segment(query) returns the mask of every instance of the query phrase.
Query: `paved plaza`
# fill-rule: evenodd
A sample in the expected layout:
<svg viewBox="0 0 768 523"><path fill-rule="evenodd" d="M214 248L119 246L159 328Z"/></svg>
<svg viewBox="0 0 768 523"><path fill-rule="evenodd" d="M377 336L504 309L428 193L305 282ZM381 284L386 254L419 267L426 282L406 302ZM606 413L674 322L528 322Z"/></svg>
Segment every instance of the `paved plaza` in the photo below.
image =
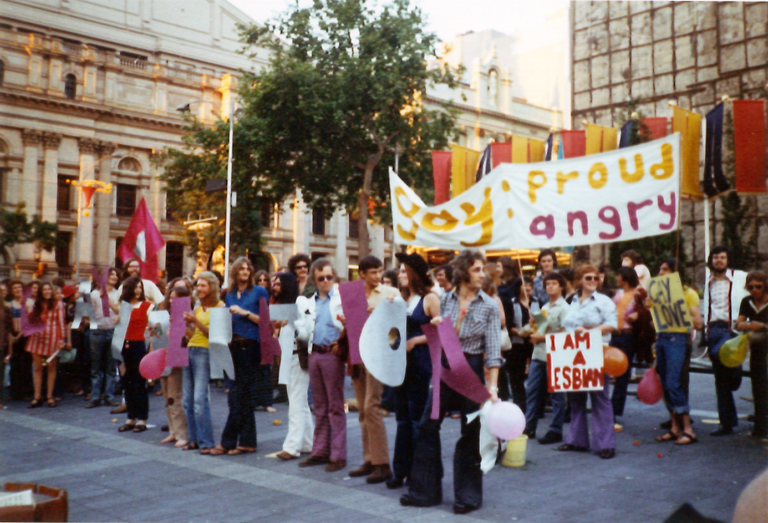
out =
<svg viewBox="0 0 768 523"><path fill-rule="evenodd" d="M141 434L116 432L125 417L110 415L105 407L87 410L82 400L68 395L58 408L27 409L25 403L9 402L9 409L0 411L0 480L41 483L66 489L70 498L70 521L239 522L368 522L401 521L639 522L662 521L686 500L707 516L729 522L740 491L768 464L768 448L746 436L752 425L743 421L736 436L713 438L707 434L717 427L703 422L716 416L713 376L694 374L691 386L694 426L701 442L684 448L653 441L666 415L662 405L646 406L630 395L615 459L603 460L591 453L561 453L535 442L528 445L528 463L519 470L498 466L484 477L484 508L467 516L456 516L450 511L453 498L451 460L460 422L446 418L442 432L445 469L443 506L422 509L401 507L397 499L405 490L389 490L382 484L369 486L363 478L348 478L347 472L362 463L360 433L356 412L348 415L348 466L343 472L327 473L322 467L298 468L297 461L285 462L265 456L281 449L287 422L287 404L276 405L277 414L257 412L258 452L250 455L214 457L181 450L157 443L166 435L158 428L166 422L161 397L151 395L149 423L157 426ZM215 430L218 439L227 414L224 390L213 388L212 397ZM393 413L385 419L392 453L396 424ZM752 403L737 398L739 414L752 413ZM745 379L736 397L751 397L750 380ZM550 415L539 424L539 436L544 435ZM354 396L348 382L347 397ZM272 425L276 418L284 424Z"/></svg>

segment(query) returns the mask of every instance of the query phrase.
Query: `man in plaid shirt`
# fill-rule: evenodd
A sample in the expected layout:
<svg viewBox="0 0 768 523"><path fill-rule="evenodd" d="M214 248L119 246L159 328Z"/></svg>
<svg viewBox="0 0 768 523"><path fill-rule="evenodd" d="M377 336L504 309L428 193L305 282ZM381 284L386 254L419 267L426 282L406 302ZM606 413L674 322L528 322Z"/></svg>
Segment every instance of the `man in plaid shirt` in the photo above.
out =
<svg viewBox="0 0 768 523"><path fill-rule="evenodd" d="M441 297L441 316L451 319L456 328L465 358L478 377L484 382L484 364L488 369L488 389L494 402L498 400L497 382L499 369L502 363L500 348L500 313L496 302L481 290L486 262L484 255L478 251L464 250L453 260L455 288ZM432 506L442 503L442 482L443 470L441 456L440 427L443 419L431 420L431 395L422 419L422 425L414 445L414 461L409 484L409 493L401 497L401 504L405 506ZM480 405L462 396L461 409L461 436L456 445L454 457L454 502L453 511L458 514L464 514L480 508L482 504L482 476L479 446L480 424L479 417L469 424L466 415L480 409Z"/></svg>

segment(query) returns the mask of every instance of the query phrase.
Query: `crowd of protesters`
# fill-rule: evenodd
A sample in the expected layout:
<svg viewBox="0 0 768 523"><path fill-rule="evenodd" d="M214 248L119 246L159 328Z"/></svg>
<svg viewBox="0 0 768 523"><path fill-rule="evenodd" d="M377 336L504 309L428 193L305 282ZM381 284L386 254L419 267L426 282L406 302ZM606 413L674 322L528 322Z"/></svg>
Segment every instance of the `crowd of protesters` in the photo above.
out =
<svg viewBox="0 0 768 523"><path fill-rule="evenodd" d="M753 438L768 439L768 276L761 270L746 273L729 268L733 261L727 248L715 246L708 260L709 274L702 288L703 304L694 286L683 286L693 327L655 333L647 288L653 268L658 276L678 271L675 258L646 265L634 250L622 254L622 265L612 269L585 264L572 269L558 267L557 254L548 248L539 252L536 278L523 275L518 261L506 256L489 263L478 251L462 251L450 264L431 269L419 254L397 254L397 267L384 272L382 261L370 255L359 261L359 277L364 281L369 313L385 300L403 299L407 309L407 362L404 383L393 389L384 386L361 364L351 365L337 274L330 261L297 254L273 274L256 270L248 258L239 258L231 265L229 282L213 271L157 283L141 278L137 259L93 279L87 293L57 277L52 282L8 280L0 283L0 386L0 408L8 392L11 400L30 401L29 408L56 407L65 391L83 397L86 408L113 407L112 413L127 413L121 432L147 431L151 385L140 373L140 361L151 349L155 332L148 315L154 309L170 310L172 298L190 297L191 309L183 311L189 366L172 368L158 381L165 403L168 435L160 442L210 455L253 453L257 448L255 409L276 412L272 404L285 398L289 403L287 431L281 451L274 456L285 461L302 458L299 467L322 465L331 473L347 467L344 376L352 376L364 448L362 465L348 473L396 489L407 486L402 505L429 506L442 503L440 427L445 416L463 420L454 458L455 513L467 513L482 505L482 476L479 459L479 424L466 418L480 406L443 385L440 390L440 415L434 420L430 390L432 363L423 326L451 319L469 365L495 400L512 401L526 414L525 434L533 440L548 404L553 413L540 444L557 444L557 451L595 451L603 460L615 457L617 433L621 433L633 368L655 366L664 389L664 402L671 416L657 440L687 446L699 441L691 423L688 381L694 331L701 331L713 371L720 426L711 436L731 435L739 422L732 393L741 385L741 367L729 367L720 362L720 347L740 332L748 335L754 408ZM596 392L548 393L545 334L600 329L604 343L625 352L630 368ZM230 348L235 374L225 379L229 413L217 444L208 392L212 383L209 339L211 308L227 308L233 325ZM272 304L297 304L299 318L295 324L276 320L268 330L260 321L260 299ZM132 307L119 363L110 348L123 302ZM264 363L261 356L261 340L272 334L290 359L280 373L280 361ZM396 413L397 430L391 463L383 417L390 409ZM546 312L546 332L537 331L535 318ZM77 301L91 301L90 316L83 316ZM22 322L39 326L29 337L22 334ZM591 439L588 422L587 397L591 402ZM76 348L75 358L65 357Z"/></svg>

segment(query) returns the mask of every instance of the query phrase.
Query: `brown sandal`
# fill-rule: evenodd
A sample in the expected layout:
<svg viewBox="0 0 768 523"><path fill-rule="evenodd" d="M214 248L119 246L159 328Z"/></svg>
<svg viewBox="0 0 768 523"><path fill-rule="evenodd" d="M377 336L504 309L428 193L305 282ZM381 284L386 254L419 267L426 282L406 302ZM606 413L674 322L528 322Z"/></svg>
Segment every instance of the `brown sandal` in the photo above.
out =
<svg viewBox="0 0 768 523"><path fill-rule="evenodd" d="M190 443L181 448L185 451L198 450L199 448L200 447L196 444Z"/></svg>
<svg viewBox="0 0 768 523"><path fill-rule="evenodd" d="M698 442L698 439L693 435L687 432L682 432L675 442L676 445L683 446L693 444ZM687 441L682 442L683 438L687 438Z"/></svg>
<svg viewBox="0 0 768 523"><path fill-rule="evenodd" d="M664 442L675 441L681 436L680 434L676 434L670 430L664 434L655 438L656 442Z"/></svg>
<svg viewBox="0 0 768 523"><path fill-rule="evenodd" d="M251 453L255 453L257 449L253 448L238 447L236 448L228 451L228 455L233 456L243 454Z"/></svg>
<svg viewBox="0 0 768 523"><path fill-rule="evenodd" d="M211 447L209 454L212 455L222 455L226 454L232 450L228 449L220 445L218 445L212 448Z"/></svg>

